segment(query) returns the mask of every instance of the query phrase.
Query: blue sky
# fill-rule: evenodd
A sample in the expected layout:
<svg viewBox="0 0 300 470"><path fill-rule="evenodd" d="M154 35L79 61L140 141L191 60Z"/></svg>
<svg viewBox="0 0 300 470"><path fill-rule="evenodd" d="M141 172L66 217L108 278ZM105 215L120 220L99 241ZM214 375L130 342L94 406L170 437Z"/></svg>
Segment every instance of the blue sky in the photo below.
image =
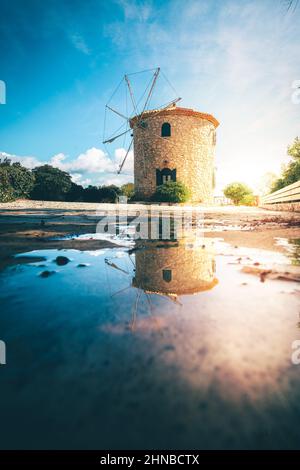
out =
<svg viewBox="0 0 300 470"><path fill-rule="evenodd" d="M116 165L124 153L121 141L112 151L112 156L108 156L102 142L104 106L121 77L126 73L160 66L183 99L182 105L214 114L220 122L217 139L216 159L218 192L226 183L240 179L258 189L266 172L279 172L282 164L287 162L286 147L300 132L300 105L292 102L293 83L300 79L300 7L287 13L283 0L142 0L0 0L0 80L6 81L6 105L0 105L0 153L21 161L28 166L49 162L71 173L75 181L85 184L123 183L132 179L132 153L129 158L123 175L116 176ZM157 88L156 101L166 103L169 90L162 81ZM124 105L123 97L119 95L114 104L117 108Z"/></svg>

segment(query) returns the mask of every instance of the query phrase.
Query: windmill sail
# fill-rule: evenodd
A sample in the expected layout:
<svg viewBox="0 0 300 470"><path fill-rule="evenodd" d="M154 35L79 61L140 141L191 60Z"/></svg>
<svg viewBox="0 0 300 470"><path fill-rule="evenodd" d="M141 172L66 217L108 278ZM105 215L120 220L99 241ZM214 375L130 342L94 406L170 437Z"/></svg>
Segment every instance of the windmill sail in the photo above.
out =
<svg viewBox="0 0 300 470"><path fill-rule="evenodd" d="M146 70L125 75L113 93L110 99L105 106L105 113L103 137L103 145L117 143L118 139L123 139L122 148L127 148L125 155L119 165L117 172L119 175L123 169L129 154L133 146L133 134L128 142L127 137L132 130L130 125L133 118L136 120L136 125L143 128L143 118L146 112L150 110L149 108L159 77L162 76L167 82L170 87L176 92L159 67L158 68ZM141 97L137 99L134 87L132 81L137 75L147 73L151 72L151 79L143 91ZM107 135L108 126L107 125L107 113L123 120L122 124L113 132ZM121 99L116 106L111 104L112 100L115 96L122 88L122 84L125 85L125 99L123 103ZM182 98L176 97L166 104L154 106L158 113L171 106L177 103ZM118 109L123 105L123 110ZM131 112L129 112L129 107L131 107ZM110 154L109 149L107 154ZM127 145L125 143L127 138ZM128 104L129 100L130 106Z"/></svg>

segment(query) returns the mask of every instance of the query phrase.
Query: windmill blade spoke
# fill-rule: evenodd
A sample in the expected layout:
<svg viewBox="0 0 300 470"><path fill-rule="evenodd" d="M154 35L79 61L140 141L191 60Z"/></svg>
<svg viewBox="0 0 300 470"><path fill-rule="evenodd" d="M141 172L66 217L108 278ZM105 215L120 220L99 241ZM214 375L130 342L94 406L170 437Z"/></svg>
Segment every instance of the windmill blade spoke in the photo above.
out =
<svg viewBox="0 0 300 470"><path fill-rule="evenodd" d="M107 108L121 117L128 121L129 119L129 118L118 111L107 105L106 104L106 108Z"/></svg>
<svg viewBox="0 0 300 470"><path fill-rule="evenodd" d="M153 81L147 97L141 114L141 120L143 115L143 114L146 109L153 92L158 76L160 72L160 68L158 67L155 72L153 77Z"/></svg>
<svg viewBox="0 0 300 470"><path fill-rule="evenodd" d="M138 114L138 110L135 99L134 95L129 79L127 75L124 76L124 77L128 87L130 94L131 99L135 114Z"/></svg>
<svg viewBox="0 0 300 470"><path fill-rule="evenodd" d="M124 137L123 148L125 147L126 136L132 132L130 124L132 119L135 117L134 124L140 127L145 114L150 107L150 101L152 100L155 87L156 87L158 78L161 74L166 80L168 85L175 91L174 89L159 67L156 68L129 74L125 74L111 98L107 103L105 107L105 111L103 139L103 145L112 143L121 137ZM152 72L151 77L141 96L137 101L134 92L136 85L133 88L130 76L143 73L145 72ZM106 122L106 112L108 111L115 114L124 120L122 125L112 133L109 137L105 136ZM124 85L126 97L125 101L126 105L126 109L124 110L120 108L120 103L118 100L118 105L110 105L112 99L120 88L122 81ZM126 153L117 170L117 174L120 174L123 168L133 144L133 133L132 138L128 147ZM156 115L182 99L178 97L166 104L162 105L154 110ZM133 110L128 108L127 98L129 94L131 103ZM116 115L112 120L116 121ZM121 111L115 109L119 107Z"/></svg>
<svg viewBox="0 0 300 470"><path fill-rule="evenodd" d="M175 99L165 105L157 111L157 114L166 109L170 106L177 103L178 102L183 98L179 97Z"/></svg>
<svg viewBox="0 0 300 470"><path fill-rule="evenodd" d="M129 146L123 160L120 165L117 173L120 174L120 172L121 172L127 158L133 143L133 138L132 138Z"/></svg>
<svg viewBox="0 0 300 470"><path fill-rule="evenodd" d="M125 131L121 133L116 136L112 137L111 138L104 141L103 140L103 144L110 143L114 142L113 141L126 134L129 132L130 132L131 129L130 128Z"/></svg>

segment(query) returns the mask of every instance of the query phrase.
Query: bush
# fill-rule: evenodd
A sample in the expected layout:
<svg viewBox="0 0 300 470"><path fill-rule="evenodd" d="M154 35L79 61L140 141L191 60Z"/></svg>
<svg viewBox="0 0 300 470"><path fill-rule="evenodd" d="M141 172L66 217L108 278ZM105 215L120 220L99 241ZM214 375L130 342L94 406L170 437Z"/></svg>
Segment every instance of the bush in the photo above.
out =
<svg viewBox="0 0 300 470"><path fill-rule="evenodd" d="M122 194L128 198L129 200L133 198L134 194L134 184L132 183L127 183L121 186L121 190Z"/></svg>
<svg viewBox="0 0 300 470"><path fill-rule="evenodd" d="M118 186L114 185L111 185L107 186L103 186L99 187L99 194L101 202L105 202L112 203L116 202L118 195L119 197L122 193L121 189Z"/></svg>
<svg viewBox="0 0 300 470"><path fill-rule="evenodd" d="M35 177L35 181L33 189L31 193L32 199L43 200L55 200L59 201L65 199L67 194L71 189L72 185L71 176L67 173L57 168L55 168L50 165L46 164L35 168L33 171Z"/></svg>
<svg viewBox="0 0 300 470"><path fill-rule="evenodd" d="M223 190L225 197L226 197L232 200L235 205L245 204L247 205L252 205L254 202L254 197L251 189L246 185L242 183L236 182L230 184ZM251 204L249 204L250 202L252 200Z"/></svg>
<svg viewBox="0 0 300 470"><path fill-rule="evenodd" d="M83 190L83 200L86 202L105 202L112 203L116 202L117 196L121 195L121 189L114 185L98 187L90 185Z"/></svg>
<svg viewBox="0 0 300 470"><path fill-rule="evenodd" d="M247 194L242 198L241 203L242 205L253 206L257 204L255 196L252 194Z"/></svg>
<svg viewBox="0 0 300 470"><path fill-rule="evenodd" d="M33 187L34 183L34 176L32 172L26 168L22 166L19 162L11 163L11 160L5 158L2 162L0 159L0 202L7 202L19 198L24 197L28 197Z"/></svg>
<svg viewBox="0 0 300 470"><path fill-rule="evenodd" d="M182 182L177 182L169 181L157 187L154 195L152 199L158 202L167 202L180 203L186 202L190 199L191 195L189 190Z"/></svg>

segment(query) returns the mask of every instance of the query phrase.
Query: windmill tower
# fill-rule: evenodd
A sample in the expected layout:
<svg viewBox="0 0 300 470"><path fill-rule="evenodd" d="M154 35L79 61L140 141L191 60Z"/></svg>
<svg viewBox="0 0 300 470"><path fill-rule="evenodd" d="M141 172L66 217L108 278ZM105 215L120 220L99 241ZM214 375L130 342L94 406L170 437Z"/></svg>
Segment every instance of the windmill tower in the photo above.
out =
<svg viewBox="0 0 300 470"><path fill-rule="evenodd" d="M131 139L126 153L119 167L118 173L120 173L131 149L134 148L134 180L136 197L140 200L149 200L155 192L156 187L169 181L179 181L185 184L190 190L192 195L191 201L207 204L212 203L213 199L214 173L214 153L216 141L216 129L219 123L212 115L200 112L193 109L178 107L177 103L182 99L178 97L166 105L155 109L148 109L149 104L160 72L159 68L154 71L151 85L141 111L138 111L137 105L130 82L129 77L125 75L124 79L128 86L133 108L133 115L130 117L122 116L127 119L128 129L119 134L104 140L104 144L112 142L131 130ZM108 105L105 106L108 110L115 113L121 114Z"/></svg>

